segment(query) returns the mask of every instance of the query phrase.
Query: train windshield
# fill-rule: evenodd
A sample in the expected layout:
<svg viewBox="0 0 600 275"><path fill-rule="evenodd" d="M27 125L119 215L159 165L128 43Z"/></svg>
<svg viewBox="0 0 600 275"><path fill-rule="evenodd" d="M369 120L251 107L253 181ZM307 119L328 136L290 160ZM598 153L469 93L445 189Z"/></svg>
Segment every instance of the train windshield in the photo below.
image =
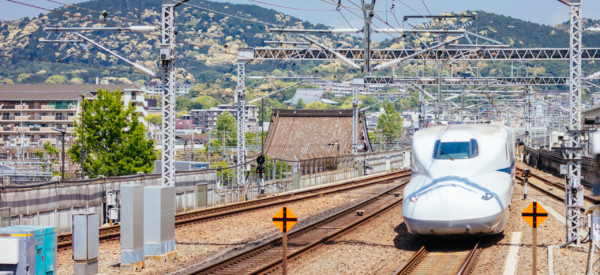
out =
<svg viewBox="0 0 600 275"><path fill-rule="evenodd" d="M457 159L467 159L476 157L478 154L478 145L476 139L471 139L470 141L458 142L442 142L439 140L436 141L434 151L434 159L448 159L452 160Z"/></svg>

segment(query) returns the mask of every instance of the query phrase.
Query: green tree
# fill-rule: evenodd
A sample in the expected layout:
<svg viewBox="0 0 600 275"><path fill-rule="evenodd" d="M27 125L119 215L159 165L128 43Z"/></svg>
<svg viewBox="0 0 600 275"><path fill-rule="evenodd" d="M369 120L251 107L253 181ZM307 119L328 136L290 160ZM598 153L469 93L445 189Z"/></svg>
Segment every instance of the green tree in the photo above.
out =
<svg viewBox="0 0 600 275"><path fill-rule="evenodd" d="M62 75L53 75L49 77L45 80L46 85L47 84L65 84L68 80L68 78L66 76Z"/></svg>
<svg viewBox="0 0 600 275"><path fill-rule="evenodd" d="M147 122L156 125L161 125L162 121L162 115L160 114L150 114L145 118Z"/></svg>
<svg viewBox="0 0 600 275"><path fill-rule="evenodd" d="M392 142L400 137L402 132L403 121L401 116L396 110L393 103L387 102L384 105L385 113L380 115L378 121L377 128L383 135L382 139L386 142Z"/></svg>
<svg viewBox="0 0 600 275"><path fill-rule="evenodd" d="M210 96L201 96L194 99L194 100L191 104L190 109L208 109L208 108L217 106L219 104L218 100Z"/></svg>
<svg viewBox="0 0 600 275"><path fill-rule="evenodd" d="M294 108L299 109L304 109L305 107L305 106L304 102L302 98L300 98L297 103L296 107Z"/></svg>
<svg viewBox="0 0 600 275"><path fill-rule="evenodd" d="M84 100L84 107L85 111L83 115L85 124L84 143L87 154L84 165L84 172L91 177L95 177L99 175L110 176L133 174L140 172L148 173L152 171L157 155L153 148L155 142L146 138L144 126L138 121L138 117L131 106L124 107L121 103L121 91L111 92L104 90L99 90L96 98L92 101ZM72 160L78 164L81 160L81 152L82 134L81 119L76 122L75 143L68 151Z"/></svg>
<svg viewBox="0 0 600 275"><path fill-rule="evenodd" d="M60 152L59 149L52 145L48 141L43 144L44 153L38 149L35 153L36 157L38 157L41 161L42 162L49 162L55 165L56 161L52 159L57 159ZM59 175L61 171L53 171L53 175ZM44 169L48 168L45 164L41 166Z"/></svg>
<svg viewBox="0 0 600 275"><path fill-rule="evenodd" d="M176 111L180 112L183 111L188 111L190 108L192 104L192 100L189 97L185 96L177 96L176 99Z"/></svg>
<svg viewBox="0 0 600 275"><path fill-rule="evenodd" d="M237 146L237 127L236 120L232 114L228 112L222 112L217 118L216 127L217 125L216 134L216 139L222 140L223 134L225 137L225 146Z"/></svg>
<svg viewBox="0 0 600 275"><path fill-rule="evenodd" d="M307 110L308 109L312 109L321 110L329 109L328 105L324 103L316 101L310 103L305 106Z"/></svg>

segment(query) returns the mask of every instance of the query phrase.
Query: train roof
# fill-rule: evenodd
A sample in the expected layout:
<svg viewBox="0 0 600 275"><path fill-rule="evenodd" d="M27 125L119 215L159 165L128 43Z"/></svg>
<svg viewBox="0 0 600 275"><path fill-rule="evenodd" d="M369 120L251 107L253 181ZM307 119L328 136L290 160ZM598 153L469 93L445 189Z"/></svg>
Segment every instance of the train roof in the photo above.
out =
<svg viewBox="0 0 600 275"><path fill-rule="evenodd" d="M510 131L507 127L499 125L481 124L453 124L451 125L447 125L437 126L417 131L414 136L415 141L421 138L432 137L437 137L434 139L439 139L450 140L454 139L467 140L472 137L491 136L495 136L504 138L510 135Z"/></svg>

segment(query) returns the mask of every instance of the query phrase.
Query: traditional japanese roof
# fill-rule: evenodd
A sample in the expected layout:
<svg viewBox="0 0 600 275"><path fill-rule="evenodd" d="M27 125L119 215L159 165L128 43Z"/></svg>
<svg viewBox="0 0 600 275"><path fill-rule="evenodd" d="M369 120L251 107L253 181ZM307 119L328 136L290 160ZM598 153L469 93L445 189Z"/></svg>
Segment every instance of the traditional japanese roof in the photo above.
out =
<svg viewBox="0 0 600 275"><path fill-rule="evenodd" d="M328 157L352 154L352 110L299 110L273 109L270 126L265 143L265 154L279 159L290 160L297 160L314 158L319 157ZM359 152L371 151L370 144L368 138L366 126L364 122L364 113L360 113L359 118L359 143L363 144Z"/></svg>

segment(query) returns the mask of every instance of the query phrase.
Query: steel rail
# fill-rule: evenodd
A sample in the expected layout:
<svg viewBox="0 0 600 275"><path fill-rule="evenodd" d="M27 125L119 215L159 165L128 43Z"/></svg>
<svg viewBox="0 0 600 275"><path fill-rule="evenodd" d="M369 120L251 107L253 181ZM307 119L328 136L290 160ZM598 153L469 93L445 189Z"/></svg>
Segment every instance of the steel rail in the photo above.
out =
<svg viewBox="0 0 600 275"><path fill-rule="evenodd" d="M214 207L176 214L175 219L175 223L176 227L182 226L186 224L209 220L267 207L277 205L309 199L329 194L348 191L365 187L375 184L410 176L410 171L403 171L373 176L366 178L356 179L348 182L307 190L259 199L242 202L221 206ZM99 237L101 241L115 239L120 237L120 225L113 225L99 228ZM57 245L58 249L67 249L71 247L72 243L72 233L66 233L58 235Z"/></svg>
<svg viewBox="0 0 600 275"><path fill-rule="evenodd" d="M425 244L418 251L413 254L409 260L393 273L395 275L404 275L411 274L417 270L417 268L421 268L420 264L427 264L423 261L428 257L439 258L440 263L443 263L443 257L449 256L456 257L456 251L448 251L444 253L434 254L430 253L430 248L429 250ZM468 253L465 253L462 263L456 271L448 270L449 266L428 266L425 268L439 268L444 269L444 274L452 274L463 275L472 273L473 269L475 266L477 257L480 250L480 245L481 239L474 244L472 249L470 249ZM430 272L440 272L440 270L435 270L437 271L430 270ZM439 273L430 273L434 275ZM432 261L428 261L429 264Z"/></svg>
<svg viewBox="0 0 600 275"><path fill-rule="evenodd" d="M384 204L378 205L384 199L389 198L389 195L404 187L408 182L406 182L389 189L366 201L308 225L288 234L288 239L292 241L292 246L295 250L288 255L288 259L293 259L311 250L320 244L324 243L347 232L368 221L402 202L402 198L396 195L389 201L384 201ZM260 274L278 268L281 263L281 259L273 260L261 265L264 261L259 261L262 257L271 259L275 249L280 252L281 238L276 238L268 242L246 251L205 267L185 272L188 274L206 274L227 273L234 269L242 269L247 266L255 268L243 273L250 274ZM373 207L371 214L355 220L357 215L353 213L355 210ZM339 226L339 222L343 222L348 219L343 226ZM327 224L336 224L328 228ZM318 233L319 229L326 232Z"/></svg>
<svg viewBox="0 0 600 275"><path fill-rule="evenodd" d="M535 189L559 201L564 202L564 196L562 197L551 192L547 190L538 184L533 182L529 181L527 186L531 186ZM547 180L533 173L531 173L533 177L547 185L557 187L561 190L565 188L565 186L558 183ZM599 204L600 200L591 197L584 194L584 200L585 200L592 204ZM520 176L515 177L523 184L525 179ZM522 171L522 168L517 168L517 171ZM585 208L580 208L583 210Z"/></svg>

